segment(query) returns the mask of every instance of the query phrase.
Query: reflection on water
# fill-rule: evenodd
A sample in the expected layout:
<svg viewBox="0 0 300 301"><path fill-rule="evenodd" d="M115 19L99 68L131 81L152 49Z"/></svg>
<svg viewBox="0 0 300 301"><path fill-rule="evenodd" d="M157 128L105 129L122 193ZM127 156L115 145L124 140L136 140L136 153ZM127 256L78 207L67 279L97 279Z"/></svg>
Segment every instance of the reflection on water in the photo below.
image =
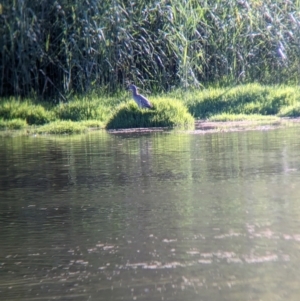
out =
<svg viewBox="0 0 300 301"><path fill-rule="evenodd" d="M1 300L237 300L299 300L300 228L299 183L300 177L299 128L288 128L266 132L224 133L201 135L168 132L147 134L111 134L104 132L72 137L34 137L0 138L0 294Z"/></svg>

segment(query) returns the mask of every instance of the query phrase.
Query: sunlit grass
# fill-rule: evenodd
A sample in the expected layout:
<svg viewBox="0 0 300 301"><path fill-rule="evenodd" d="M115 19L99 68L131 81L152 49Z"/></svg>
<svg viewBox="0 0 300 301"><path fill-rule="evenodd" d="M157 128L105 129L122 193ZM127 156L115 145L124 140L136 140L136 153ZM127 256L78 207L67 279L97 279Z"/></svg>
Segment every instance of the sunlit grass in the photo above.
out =
<svg viewBox="0 0 300 301"><path fill-rule="evenodd" d="M80 121L80 124L89 128L105 128L105 123L103 121L95 120L83 120L85 121Z"/></svg>
<svg viewBox="0 0 300 301"><path fill-rule="evenodd" d="M0 99L0 118L3 118L4 120L21 119L25 120L30 125L34 124L37 125L41 125L46 123L53 119L52 114L41 105L36 103L29 99L22 100L22 101L12 97L10 98Z"/></svg>
<svg viewBox="0 0 300 301"><path fill-rule="evenodd" d="M132 101L127 102L122 104L118 106L113 114L106 124L106 129L134 128L145 127L169 127L192 128L194 125L194 121L193 117L189 114L186 107L180 102L172 99L164 98L158 98L151 100L153 107L152 109L141 109Z"/></svg>
<svg viewBox="0 0 300 301"><path fill-rule="evenodd" d="M278 116L283 117L300 117L300 103L297 103L297 104L284 107L281 108L278 114Z"/></svg>
<svg viewBox="0 0 300 301"><path fill-rule="evenodd" d="M96 120L103 121L107 120L108 116L110 113L110 108L113 102L111 98L105 97L100 98L96 97L76 97L67 103L62 103L54 107L54 113L57 119L62 120L82 121L85 120Z"/></svg>
<svg viewBox="0 0 300 301"><path fill-rule="evenodd" d="M87 127L84 125L80 123L71 121L54 121L56 122L51 122L45 125L39 127L31 131L34 133L41 134L73 134L82 133L86 131L87 131Z"/></svg>
<svg viewBox="0 0 300 301"><path fill-rule="evenodd" d="M280 118L276 116L269 116L254 114L249 115L243 114L232 114L225 113L221 114L212 116L207 120L211 121L222 122L240 121L244 121L263 122L275 122L280 120Z"/></svg>
<svg viewBox="0 0 300 301"><path fill-rule="evenodd" d="M276 86L264 86L257 84L250 84L246 85L242 85L231 88L214 88L196 91L187 94L184 101L190 112L195 118L208 118L212 116L224 113L231 114L249 114L272 115L278 114L281 108L290 105L300 104L300 93L298 87Z"/></svg>
<svg viewBox="0 0 300 301"><path fill-rule="evenodd" d="M22 119L3 120L1 120L0 118L0 130L18 130L23 129L27 127L28 127L28 125L26 121Z"/></svg>
<svg viewBox="0 0 300 301"><path fill-rule="evenodd" d="M10 98L0 99L0 128L9 130L14 129L21 129L29 125L37 126L44 125L42 128L36 127L34 131L42 133L75 133L84 131L88 128L105 128L109 129L155 127L170 127L191 128L194 124L194 119L206 119L212 121L241 121L246 120L268 122L276 121L278 117L300 117L300 92L297 86L265 86L257 84L249 84L226 88L215 88L191 90L177 90L168 94L150 95L149 99L153 104L153 109L140 109L132 100L128 102L129 94L124 94L120 97L107 97L94 94L82 97L78 96L72 98L69 102L56 105L45 103L39 103L35 100Z"/></svg>

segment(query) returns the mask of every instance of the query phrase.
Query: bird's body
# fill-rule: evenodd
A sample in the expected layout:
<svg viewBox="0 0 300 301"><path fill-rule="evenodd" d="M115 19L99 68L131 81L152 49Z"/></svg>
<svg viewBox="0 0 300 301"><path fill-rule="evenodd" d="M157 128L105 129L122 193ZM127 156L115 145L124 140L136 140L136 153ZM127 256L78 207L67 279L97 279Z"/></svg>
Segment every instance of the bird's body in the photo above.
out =
<svg viewBox="0 0 300 301"><path fill-rule="evenodd" d="M140 108L152 108L152 105L148 99L142 95L137 92L137 87L134 85L132 84L128 86L128 89L132 91L132 95L134 100Z"/></svg>

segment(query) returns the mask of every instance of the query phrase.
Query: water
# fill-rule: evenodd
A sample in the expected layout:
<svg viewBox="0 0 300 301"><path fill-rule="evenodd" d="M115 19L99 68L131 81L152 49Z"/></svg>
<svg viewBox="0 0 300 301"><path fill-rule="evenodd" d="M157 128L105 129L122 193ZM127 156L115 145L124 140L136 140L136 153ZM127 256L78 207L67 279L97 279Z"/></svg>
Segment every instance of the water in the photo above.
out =
<svg viewBox="0 0 300 301"><path fill-rule="evenodd" d="M72 137L30 137L0 138L0 300L214 300L218 301L263 300L299 300L300 286L300 205L299 192L300 170L300 132L298 127L263 132L221 133L198 135L166 132L147 134L113 134L98 132Z"/></svg>

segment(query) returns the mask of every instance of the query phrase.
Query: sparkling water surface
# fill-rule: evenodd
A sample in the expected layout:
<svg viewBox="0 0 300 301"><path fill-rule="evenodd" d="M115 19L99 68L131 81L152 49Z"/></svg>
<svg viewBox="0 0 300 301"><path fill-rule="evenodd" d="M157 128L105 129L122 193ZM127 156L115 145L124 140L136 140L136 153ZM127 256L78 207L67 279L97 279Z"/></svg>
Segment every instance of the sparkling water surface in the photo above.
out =
<svg viewBox="0 0 300 301"><path fill-rule="evenodd" d="M300 128L293 127L269 131L255 131L198 135L174 132L124 134L97 132L71 137L0 137L0 300L183 300L188 301L201 300L230 301L253 300L283 300L298 301L300 294Z"/></svg>

